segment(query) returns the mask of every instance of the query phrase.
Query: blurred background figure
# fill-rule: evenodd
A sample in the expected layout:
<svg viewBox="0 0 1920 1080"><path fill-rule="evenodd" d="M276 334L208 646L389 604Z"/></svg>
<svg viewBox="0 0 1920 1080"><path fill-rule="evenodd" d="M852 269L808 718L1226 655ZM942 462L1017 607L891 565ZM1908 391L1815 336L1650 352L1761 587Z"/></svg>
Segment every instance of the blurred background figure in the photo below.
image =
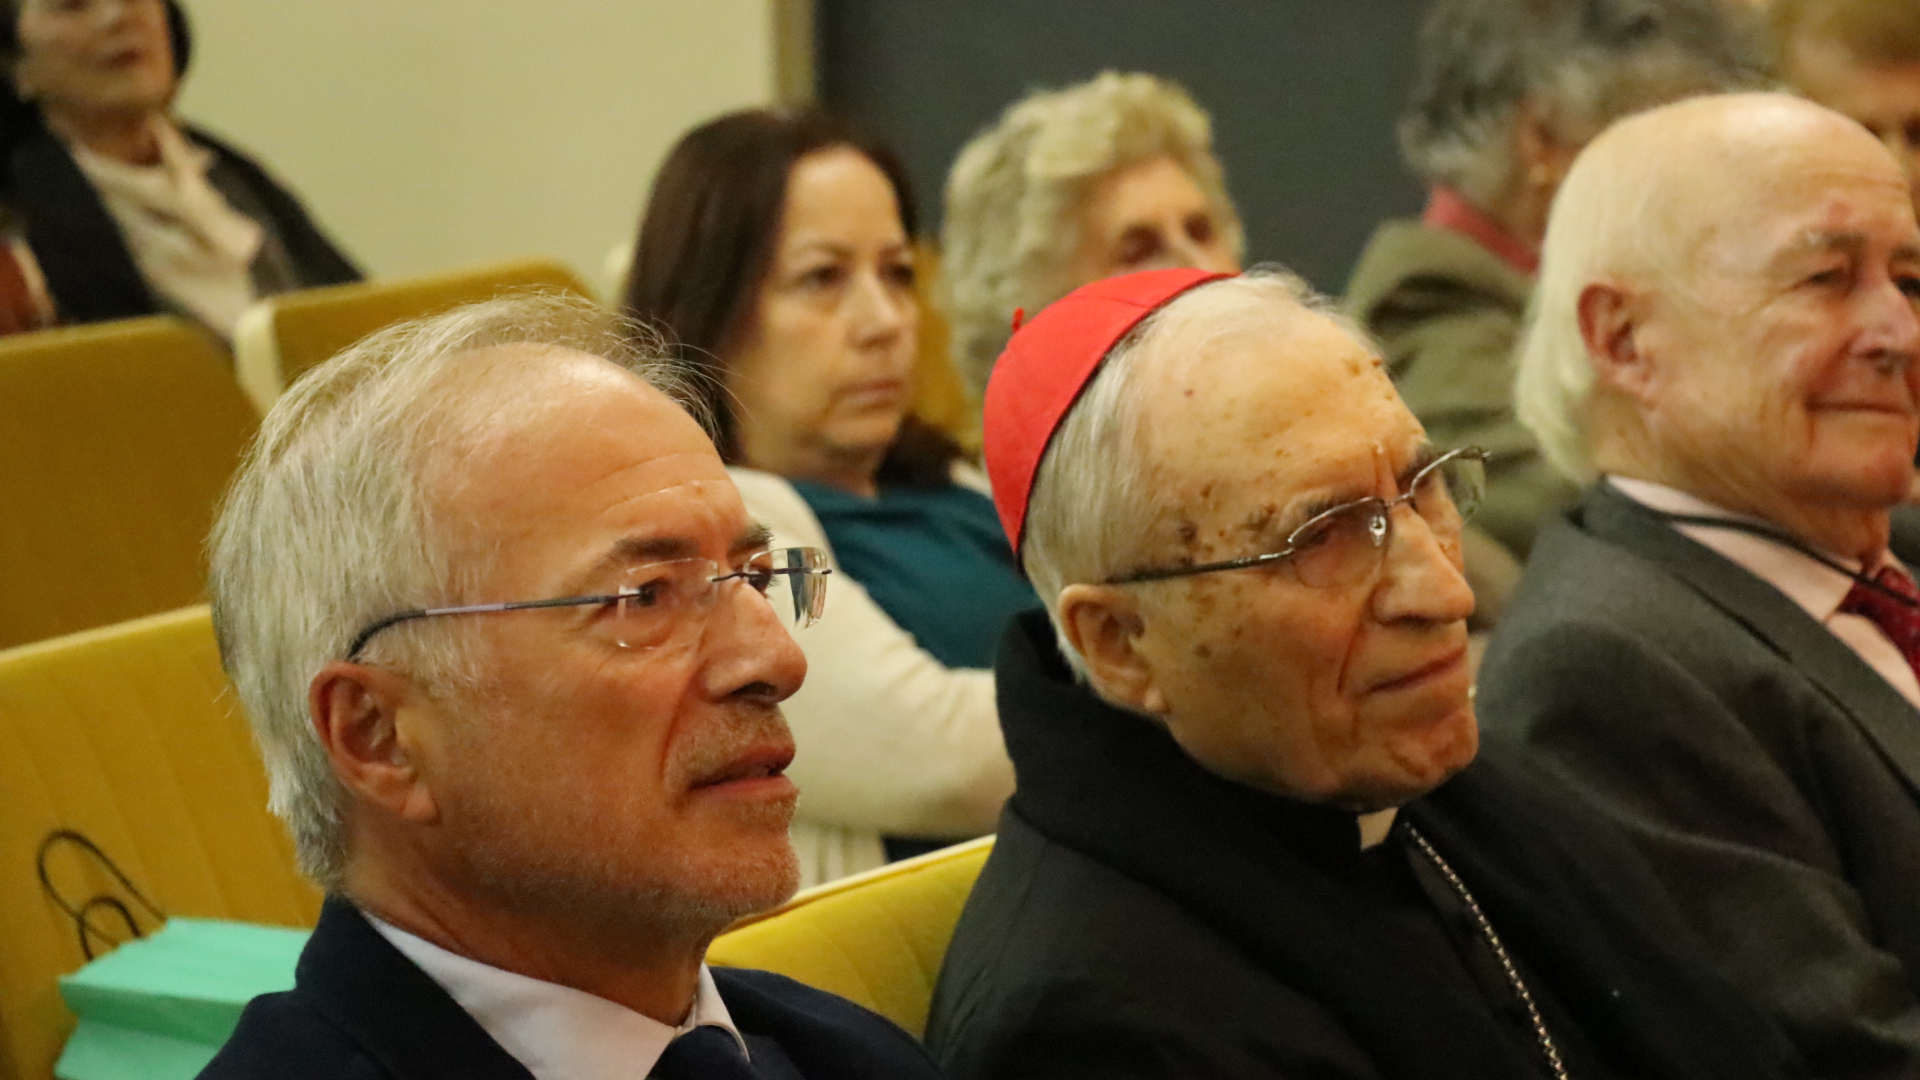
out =
<svg viewBox="0 0 1920 1080"><path fill-rule="evenodd" d="M1863 124L1890 149L1907 174L1920 206L1920 0L1773 0L1768 9L1776 54L1783 75L1800 93Z"/></svg>
<svg viewBox="0 0 1920 1080"><path fill-rule="evenodd" d="M914 202L896 153L849 123L819 110L750 110L725 115L686 134L661 167L645 212L624 297L627 309L671 334L700 383L720 448L754 516L787 542L829 547L843 578L836 608L803 643L811 668L804 690L785 706L800 750L793 774L806 793L794 835L808 880L830 878L991 829L1013 781L997 723L989 665L1010 615L1036 601L1016 568L979 472L963 463L957 445L909 414L919 309L915 293Z"/></svg>
<svg viewBox="0 0 1920 1080"><path fill-rule="evenodd" d="M1213 154L1211 120L1182 87L1149 74L1108 72L1075 86L1032 94L1017 102L963 148L949 173L942 239L943 270L956 363L976 394L981 394L996 359L1010 337L1014 312L1035 313L1081 284L1135 270L1177 267L1237 271L1245 244L1240 218L1227 192L1222 167Z"/></svg>
<svg viewBox="0 0 1920 1080"><path fill-rule="evenodd" d="M11 264L0 268L0 330L20 330L56 322L91 322L168 312L186 315L229 338L242 311L258 297L299 288L359 280L359 272L313 223L297 199L245 154L170 115L190 54L190 35L184 12L171 0L0 0L0 57L7 65L8 85L0 100L0 203L14 237Z"/></svg>
<svg viewBox="0 0 1920 1080"><path fill-rule="evenodd" d="M1479 445L1490 453L1487 496L1476 523L1522 562L1543 519L1574 501L1577 489L1548 466L1512 412L1512 350L1532 286L1550 204L1575 155L1592 137L1623 115L1693 94L1759 84L1766 74L1755 20L1722 0L1441 0L1431 8L1420 38L1414 89L1399 128L1403 157L1432 192L1421 219L1385 221L1371 238L1347 288L1346 306L1381 341L1400 392L1439 446Z"/></svg>

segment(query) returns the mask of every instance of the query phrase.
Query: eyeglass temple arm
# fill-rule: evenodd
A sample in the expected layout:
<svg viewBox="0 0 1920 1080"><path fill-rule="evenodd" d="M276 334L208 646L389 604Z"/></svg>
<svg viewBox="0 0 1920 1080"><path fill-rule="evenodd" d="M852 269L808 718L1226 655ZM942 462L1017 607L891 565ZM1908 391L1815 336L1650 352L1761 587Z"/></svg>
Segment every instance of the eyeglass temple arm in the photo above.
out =
<svg viewBox="0 0 1920 1080"><path fill-rule="evenodd" d="M473 614L606 603L620 600L620 596L612 594L529 601L523 601L408 610L389 616L370 625L350 645L346 658L350 662L354 661L369 640L379 632L401 622L446 615Z"/></svg>
<svg viewBox="0 0 1920 1080"><path fill-rule="evenodd" d="M1222 570L1251 567L1278 560L1293 554L1295 549L1290 545L1284 550L1225 561L1142 571L1112 580L1107 584L1127 584L1168 579Z"/></svg>

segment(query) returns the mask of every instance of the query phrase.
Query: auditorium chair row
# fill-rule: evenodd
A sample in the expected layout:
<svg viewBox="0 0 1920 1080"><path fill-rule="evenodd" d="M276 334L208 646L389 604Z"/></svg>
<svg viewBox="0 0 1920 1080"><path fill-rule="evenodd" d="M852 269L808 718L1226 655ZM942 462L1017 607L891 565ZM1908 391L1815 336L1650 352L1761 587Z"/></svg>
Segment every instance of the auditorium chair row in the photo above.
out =
<svg viewBox="0 0 1920 1080"><path fill-rule="evenodd" d="M0 337L0 648L182 607L204 600L203 547L218 501L262 415L288 383L356 340L395 322L519 289L590 293L564 265L547 260L528 260L432 277L331 287L287 294L259 303L241 319L231 356L220 341L186 320L167 316ZM946 355L946 333L928 293L924 297L916 413L977 449L977 413Z"/></svg>
<svg viewBox="0 0 1920 1080"><path fill-rule="evenodd" d="M246 313L231 356L219 340L184 319L160 317L76 327L0 338L0 648L197 603L203 598L203 546L216 504L262 414L285 384L353 341L395 321L524 287L586 293L577 278L556 262L526 261L429 278L318 289L272 298Z"/></svg>

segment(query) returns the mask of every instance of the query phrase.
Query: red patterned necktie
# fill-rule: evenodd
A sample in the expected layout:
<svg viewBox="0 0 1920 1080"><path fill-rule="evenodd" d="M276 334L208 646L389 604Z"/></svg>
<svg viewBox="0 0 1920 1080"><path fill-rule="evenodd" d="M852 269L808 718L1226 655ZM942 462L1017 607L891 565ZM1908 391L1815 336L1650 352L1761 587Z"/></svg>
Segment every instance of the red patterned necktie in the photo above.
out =
<svg viewBox="0 0 1920 1080"><path fill-rule="evenodd" d="M1905 603L1886 593L1857 581L1838 609L1840 613L1860 615L1872 621L1882 633L1902 654L1911 668L1920 676L1920 591L1911 577L1897 567L1887 565L1872 575L1874 581L1887 590L1907 599Z"/></svg>

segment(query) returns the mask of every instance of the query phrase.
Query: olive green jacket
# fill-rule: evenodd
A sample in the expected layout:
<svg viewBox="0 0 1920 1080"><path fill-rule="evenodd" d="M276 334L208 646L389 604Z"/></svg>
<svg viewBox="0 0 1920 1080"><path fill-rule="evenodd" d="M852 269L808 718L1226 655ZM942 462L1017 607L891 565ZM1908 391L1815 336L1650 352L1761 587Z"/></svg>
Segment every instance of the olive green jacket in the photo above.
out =
<svg viewBox="0 0 1920 1080"><path fill-rule="evenodd" d="M1532 436L1518 421L1512 408L1513 355L1532 280L1465 236L1412 221L1389 221L1377 228L1361 257L1346 291L1346 309L1379 340L1398 390L1439 447L1475 445L1489 451L1488 492L1474 522L1523 562L1540 524L1577 500L1578 489L1548 465Z"/></svg>

